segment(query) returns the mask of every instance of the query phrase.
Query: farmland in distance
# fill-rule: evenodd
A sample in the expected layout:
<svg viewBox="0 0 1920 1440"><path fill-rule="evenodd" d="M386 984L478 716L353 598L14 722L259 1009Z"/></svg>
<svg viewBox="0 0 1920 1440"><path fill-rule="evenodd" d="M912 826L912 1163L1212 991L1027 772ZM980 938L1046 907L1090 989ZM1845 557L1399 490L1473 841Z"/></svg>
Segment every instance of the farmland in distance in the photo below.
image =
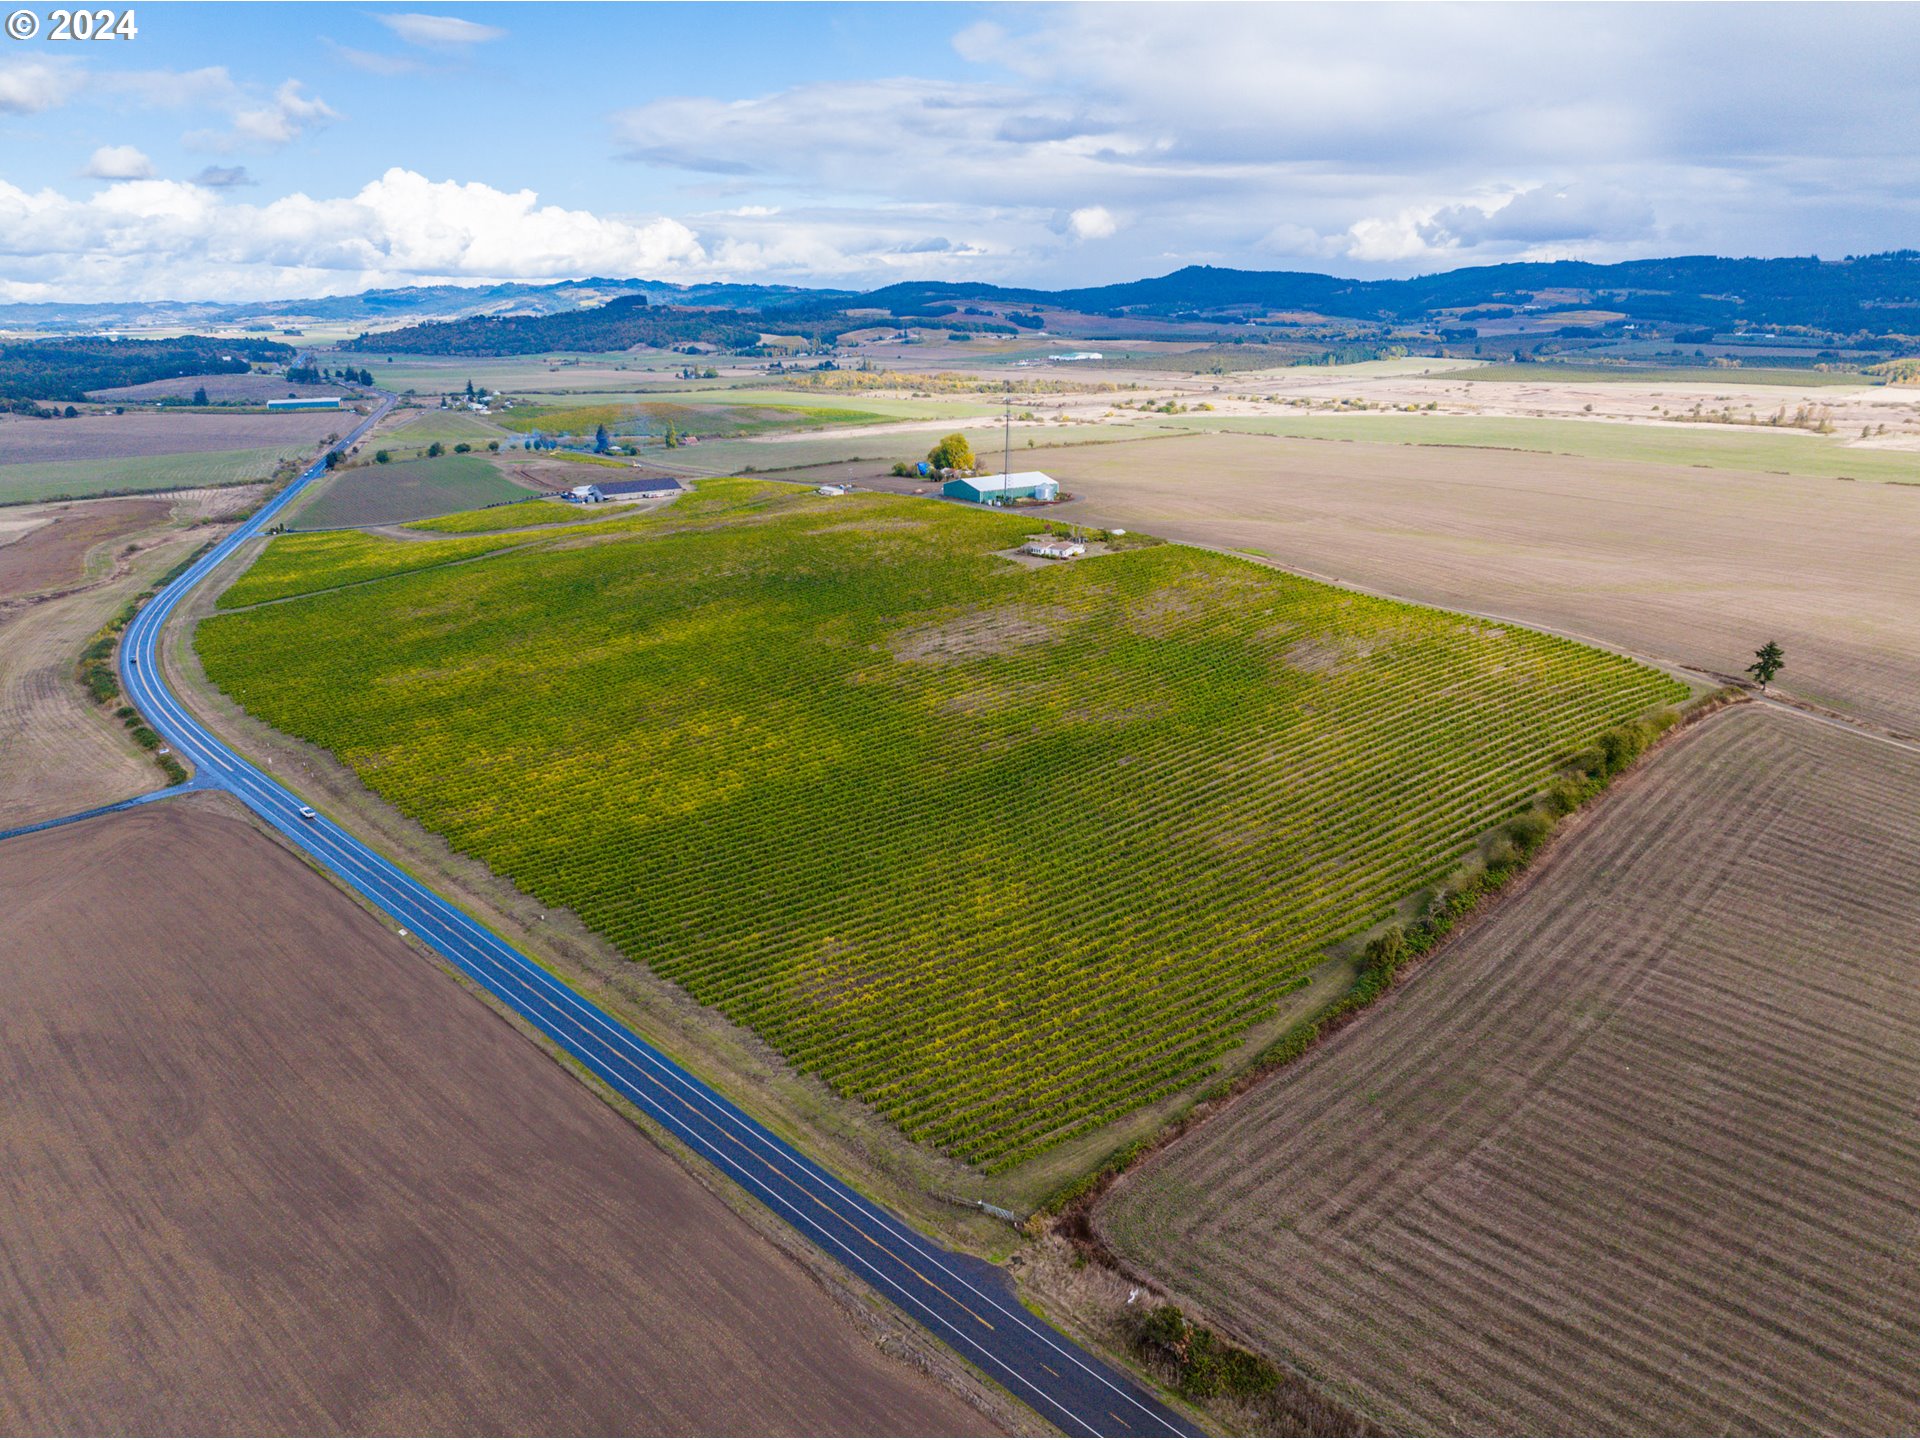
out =
<svg viewBox="0 0 1920 1440"><path fill-rule="evenodd" d="M385 799L546 903L569 907L627 954L760 1034L798 1066L888 1116L908 1136L990 1169L1003 1168L1205 1078L1325 952L1452 868L1602 729L1685 694L1685 686L1641 665L1555 638L1341 591L1185 547L1148 545L1041 570L1000 557L1034 521L884 495L821 499L799 488L733 480L651 515L519 536L412 542L365 537L282 537L222 601L285 600L207 619L195 639L211 680L270 725L334 751ZM422 565L426 551L472 563Z"/></svg>
<svg viewBox="0 0 1920 1440"><path fill-rule="evenodd" d="M1283 565L1421 600L1553 627L1722 674L1737 674L1764 640L1779 639L1790 658L1780 686L1794 696L1920 734L1920 580L1920 487L1485 450L1214 434L1032 452L1028 458L1084 498L1069 511L1091 523L1136 526L1177 539L1257 551ZM1403 416L1409 432L1424 422Z"/></svg>
<svg viewBox="0 0 1920 1440"><path fill-rule="evenodd" d="M0 505L44 500L229 485L268 479L281 464L313 457L326 436L345 433L357 418L347 411L270 414L169 413L148 411L118 415L100 413L52 420L0 415Z"/></svg>
<svg viewBox="0 0 1920 1440"><path fill-rule="evenodd" d="M1389 1429L1411 1433L1911 1433L1920 1422L1920 1261L1914 1109L1920 1074L1920 755L1781 711L1744 706L1703 723L1628 779L1514 897L1351 1027L1122 1179L1096 1214L1108 1243L1217 1326L1320 1377Z"/></svg>
<svg viewBox="0 0 1920 1440"><path fill-rule="evenodd" d="M314 498L303 502L287 519L292 528L311 529L403 523L531 497L534 492L508 478L495 463L479 455L458 454L386 464L364 463L343 468L327 479Z"/></svg>

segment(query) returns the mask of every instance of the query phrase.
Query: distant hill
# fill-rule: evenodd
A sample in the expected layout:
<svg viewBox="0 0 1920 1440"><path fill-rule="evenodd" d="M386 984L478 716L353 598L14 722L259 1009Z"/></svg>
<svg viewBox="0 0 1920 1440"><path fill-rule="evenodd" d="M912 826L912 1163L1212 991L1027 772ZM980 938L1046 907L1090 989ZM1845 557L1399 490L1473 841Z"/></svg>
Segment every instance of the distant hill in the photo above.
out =
<svg viewBox="0 0 1920 1440"><path fill-rule="evenodd" d="M650 306L645 295L627 295L594 309L547 316L473 317L449 322L420 324L358 337L341 348L363 352L457 355L506 355L569 351L610 351L642 346L665 348L691 343L704 343L735 350L753 347L759 339L758 311Z"/></svg>
<svg viewBox="0 0 1920 1440"><path fill-rule="evenodd" d="M148 341L79 337L0 344L0 404L31 410L35 401L83 401L89 391L139 385L177 377L246 374L252 361L287 363L296 353L287 345L257 340L228 340L197 336Z"/></svg>
<svg viewBox="0 0 1920 1440"><path fill-rule="evenodd" d="M1814 258L1746 259L1688 256L1604 264L1559 260L1464 268L1403 280L1361 280L1316 273L1189 266L1160 277L1058 291L962 282L905 282L866 292L784 286L591 278L545 285L428 286L372 291L353 296L222 305L176 302L111 305L0 305L0 324L70 330L223 325L293 326L306 321L392 327L357 348L452 354L619 348L699 341L741 349L756 329L831 336L875 322L945 324L957 330L1005 330L1008 318L1031 329L1033 317L1008 316L1011 309L1234 326L1275 314L1303 313L1353 325L1435 331L1472 325L1487 315L1600 309L1673 334L1790 327L1837 344L1853 337L1920 337L1920 250L1826 261Z"/></svg>
<svg viewBox="0 0 1920 1440"><path fill-rule="evenodd" d="M1563 328L1561 338L1598 338L1606 323L1654 327L1679 342L1738 329L1785 327L1835 345L1870 337L1920 334L1920 251L1837 260L1682 257L1602 265L1562 260L1469 268L1405 280L1364 281L1306 272L1264 272L1193 266L1160 277L1098 287L1053 291L950 282L906 282L863 293L737 288L737 293L708 292L694 309L685 290L670 305L648 306L639 294L563 315L421 324L354 342L353 349L466 354L608 349L704 341L734 349L750 347L757 331L798 331L828 338L875 323L921 324L979 331L1038 325L1031 310L1236 327L1275 313L1304 313L1365 326L1459 335L1485 317L1601 310L1624 319Z"/></svg>
<svg viewBox="0 0 1920 1440"><path fill-rule="evenodd" d="M80 330L134 331L153 328L227 327L254 324L270 329L313 323L391 324L396 321L453 320L479 316L551 315L596 308L623 296L642 295L655 304L755 308L795 296L832 297L850 293L830 290L805 291L791 286L706 283L691 286L635 279L589 278L548 284L508 283L479 286L439 285L372 290L345 296L226 303L167 301L79 304L57 303L0 303L0 326L71 333Z"/></svg>
<svg viewBox="0 0 1920 1440"><path fill-rule="evenodd" d="M1920 332L1920 250L1841 260L1680 257L1603 265L1572 261L1518 263L1468 268L1405 280L1359 281L1303 272L1262 272L1191 266L1156 279L1060 292L1044 297L1048 302L1079 311L1167 314L1248 309L1309 311L1352 319L1412 321L1481 306L1536 304L1541 295L1565 293L1567 301L1602 302L1637 319L1713 325L1787 325L1878 334Z"/></svg>

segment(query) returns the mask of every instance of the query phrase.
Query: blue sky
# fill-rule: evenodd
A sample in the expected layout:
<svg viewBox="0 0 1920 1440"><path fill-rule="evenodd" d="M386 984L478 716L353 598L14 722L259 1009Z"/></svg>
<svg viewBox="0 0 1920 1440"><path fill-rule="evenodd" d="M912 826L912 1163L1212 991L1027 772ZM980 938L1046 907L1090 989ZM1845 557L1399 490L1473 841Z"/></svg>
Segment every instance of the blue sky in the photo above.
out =
<svg viewBox="0 0 1920 1440"><path fill-rule="evenodd" d="M602 275L859 284L937 277L1070 285L1129 278L1194 262L1384 275L1564 254L1603 260L1662 253L1842 254L1920 244L1920 165L1912 144L1911 78L1920 65L1920 9L1912 6L1521 6L379 5L147 3L137 40L107 43L0 42L0 299L228 298L337 293L372 285Z"/></svg>

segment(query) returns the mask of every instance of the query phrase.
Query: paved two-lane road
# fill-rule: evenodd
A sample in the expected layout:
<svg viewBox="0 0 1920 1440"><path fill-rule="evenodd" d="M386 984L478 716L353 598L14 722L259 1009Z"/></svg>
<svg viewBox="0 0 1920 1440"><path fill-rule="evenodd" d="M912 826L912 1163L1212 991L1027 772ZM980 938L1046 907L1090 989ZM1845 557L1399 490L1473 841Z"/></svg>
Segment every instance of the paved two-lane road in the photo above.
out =
<svg viewBox="0 0 1920 1440"><path fill-rule="evenodd" d="M176 605L237 547L256 534L324 468L319 463L144 606L128 628L121 654L122 683L134 706L195 770L195 785L223 789L517 1013L829 1254L1061 1430L1074 1435L1189 1435L1192 1428L1130 1379L1095 1358L1023 1309L1003 1273L983 1261L946 1251L895 1215L857 1193L501 939L330 820L302 821L298 797L236 753L190 715L167 687L158 655L162 628ZM393 405L390 397L341 443L354 444Z"/></svg>

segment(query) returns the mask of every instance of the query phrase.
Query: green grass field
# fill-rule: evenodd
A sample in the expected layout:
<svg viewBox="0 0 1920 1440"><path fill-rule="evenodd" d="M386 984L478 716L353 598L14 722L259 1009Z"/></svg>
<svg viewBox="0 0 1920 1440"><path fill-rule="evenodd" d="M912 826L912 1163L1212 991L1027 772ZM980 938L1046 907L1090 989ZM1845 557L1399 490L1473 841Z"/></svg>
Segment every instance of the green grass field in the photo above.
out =
<svg viewBox="0 0 1920 1440"><path fill-rule="evenodd" d="M119 493L137 493L245 483L268 479L283 459L308 459L312 454L283 446L236 450L88 460L0 464L0 505L60 498L78 498Z"/></svg>
<svg viewBox="0 0 1920 1440"><path fill-rule="evenodd" d="M471 412L432 408L420 411L403 412L392 427L383 430L367 448L385 448L395 455L423 453L430 444L438 442L450 449L454 444L465 442L480 450L491 440L505 440L508 432L489 417L483 417Z"/></svg>
<svg viewBox="0 0 1920 1440"><path fill-rule="evenodd" d="M1361 413L1262 417L1196 416L1169 417L1159 423L1165 429L1227 431L1297 437L1422 445L1514 449L1601 459L1742 470L1828 478L1845 476L1864 481L1920 481L1920 452L1865 448L1843 444L1841 438L1766 427L1713 427L1684 423L1621 423L1523 418Z"/></svg>
<svg viewBox="0 0 1920 1440"><path fill-rule="evenodd" d="M827 438L801 434L753 439L703 441L698 447L673 451L648 449L646 464L689 476L755 471L766 472L860 459L877 462L882 469L896 460L915 461L923 459L945 431L941 430L892 431L873 434L856 431ZM1013 432L1011 465L1017 471L1029 467L1022 454L1033 448L1151 438L1167 428L1144 418L1096 425L1057 425L1017 427ZM1000 425L970 421L952 427L967 436L982 464L991 470L1000 469L1003 437Z"/></svg>
<svg viewBox="0 0 1920 1440"><path fill-rule="evenodd" d="M998 1171L1205 1078L1326 951L1447 871L1604 727L1685 694L1684 686L1632 662L1548 636L1337 590L1222 556L1163 544L1036 570L998 558L1034 521L883 494L821 499L798 487L726 480L651 515L508 540L387 541L358 535L280 538L223 604L386 575L384 580L205 621L195 639L212 679L253 713L342 757L378 793L547 904L568 906L630 956L746 1025L845 1095L871 1103L914 1139ZM474 564L417 567L507 544Z"/></svg>
<svg viewBox="0 0 1920 1440"><path fill-rule="evenodd" d="M493 463L477 455L448 455L432 459L405 460L385 465L363 464L339 471L289 518L288 525L299 530L409 522L527 497L532 492L503 475Z"/></svg>
<svg viewBox="0 0 1920 1440"><path fill-rule="evenodd" d="M661 434L668 424L693 433L757 434L840 425L867 425L891 418L873 410L823 404L738 402L722 391L703 396L679 395L670 399L634 396L612 402L519 405L499 416L504 427L522 433L537 431L584 435L605 424L614 435L632 434L637 425L644 425L650 434Z"/></svg>

